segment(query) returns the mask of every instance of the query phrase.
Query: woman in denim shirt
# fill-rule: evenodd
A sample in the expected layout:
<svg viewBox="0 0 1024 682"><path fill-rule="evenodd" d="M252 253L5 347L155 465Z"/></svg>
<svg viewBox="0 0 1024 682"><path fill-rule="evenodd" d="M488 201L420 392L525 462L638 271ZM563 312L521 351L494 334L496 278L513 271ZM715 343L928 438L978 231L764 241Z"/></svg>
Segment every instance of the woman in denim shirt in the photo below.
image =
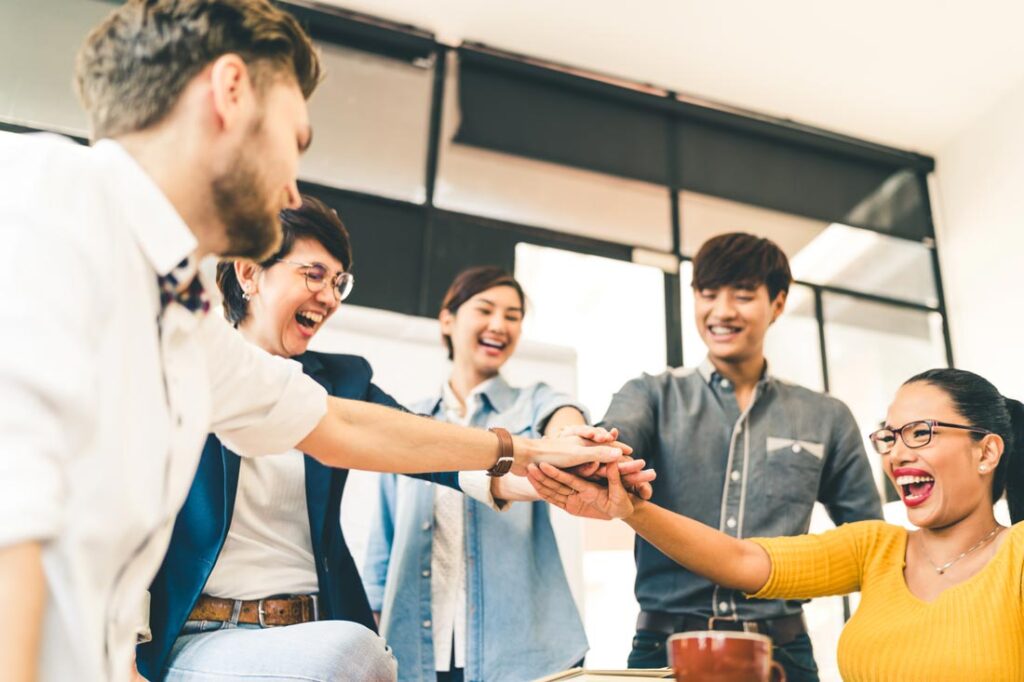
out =
<svg viewBox="0 0 1024 682"><path fill-rule="evenodd" d="M572 597L558 551L546 504L534 501L512 505L498 501L493 508L434 485L387 475L381 480L381 512L371 537L363 579L373 610L382 613L381 632L396 653L401 681L463 680L518 681L544 676L580 663L588 647L581 619ZM500 425L514 434L535 437L586 422L584 407L540 382L522 389L509 386L498 372L515 351L525 310L525 299L520 285L510 275L495 267L478 267L461 272L447 292L440 315L442 335L453 364L451 376L441 392L413 408L438 420L485 428ZM499 500L537 500L536 494L523 478L511 476L492 479L492 491Z"/></svg>

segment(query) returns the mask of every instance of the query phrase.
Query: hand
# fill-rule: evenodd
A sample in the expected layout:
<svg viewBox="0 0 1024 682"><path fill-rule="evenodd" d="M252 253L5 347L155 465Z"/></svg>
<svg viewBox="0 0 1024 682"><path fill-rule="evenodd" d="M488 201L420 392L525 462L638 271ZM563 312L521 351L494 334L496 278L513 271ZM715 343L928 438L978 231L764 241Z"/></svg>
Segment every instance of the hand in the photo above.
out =
<svg viewBox="0 0 1024 682"><path fill-rule="evenodd" d="M515 461L511 470L515 474L522 476L526 475L526 465L544 462L563 468L594 462L601 463L614 461L633 452L629 445L618 442L616 430L608 431L602 428L579 425L563 429L565 435L535 440L519 438L514 438L514 453ZM592 435L601 442L596 442L577 433Z"/></svg>
<svg viewBox="0 0 1024 682"><path fill-rule="evenodd" d="M607 520L614 518L625 518L632 514L634 505L630 495L623 486L619 466L606 467L608 486L605 487L584 479L545 463L537 465L530 464L527 471L528 478L542 499L574 515ZM630 465L643 467L643 460L633 460Z"/></svg>
<svg viewBox="0 0 1024 682"><path fill-rule="evenodd" d="M653 488L650 482L656 479L656 472L652 469L645 469L633 465L633 458L625 455L618 463L619 472L624 486L628 492L644 500L650 500L653 495ZM610 464L591 463L567 469L568 472L602 486L607 486L607 469Z"/></svg>

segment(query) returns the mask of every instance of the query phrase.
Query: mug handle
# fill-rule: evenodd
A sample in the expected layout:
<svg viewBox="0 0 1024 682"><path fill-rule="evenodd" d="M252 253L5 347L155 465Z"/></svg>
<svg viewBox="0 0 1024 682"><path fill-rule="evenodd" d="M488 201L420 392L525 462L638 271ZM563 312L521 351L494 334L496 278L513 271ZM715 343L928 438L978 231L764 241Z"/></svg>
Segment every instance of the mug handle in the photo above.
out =
<svg viewBox="0 0 1024 682"><path fill-rule="evenodd" d="M773 682L786 682L786 675L782 666L776 660L771 662L770 680Z"/></svg>

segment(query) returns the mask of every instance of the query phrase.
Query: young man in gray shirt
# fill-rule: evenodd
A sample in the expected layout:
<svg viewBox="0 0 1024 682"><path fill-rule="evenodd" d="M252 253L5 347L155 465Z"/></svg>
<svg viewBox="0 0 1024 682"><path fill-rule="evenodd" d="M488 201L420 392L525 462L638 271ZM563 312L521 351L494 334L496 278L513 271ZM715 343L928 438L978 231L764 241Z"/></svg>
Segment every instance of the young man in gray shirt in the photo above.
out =
<svg viewBox="0 0 1024 682"><path fill-rule="evenodd" d="M735 232L706 241L695 258L693 285L697 327L709 353L701 366L639 377L626 383L614 397L602 423L618 426L623 440L658 470L653 502L738 537L793 535L807 532L814 502L821 501L836 524L881 517L881 505L857 424L847 406L837 399L772 377L764 355L764 340L770 326L783 311L792 277L786 256L773 241ZM629 662L631 668L667 666L665 643L669 634L690 630L738 630L765 633L774 639L776 659L785 667L790 682L819 679L799 601L756 601L690 573L638 536L635 546L637 569L635 591L641 610Z"/></svg>

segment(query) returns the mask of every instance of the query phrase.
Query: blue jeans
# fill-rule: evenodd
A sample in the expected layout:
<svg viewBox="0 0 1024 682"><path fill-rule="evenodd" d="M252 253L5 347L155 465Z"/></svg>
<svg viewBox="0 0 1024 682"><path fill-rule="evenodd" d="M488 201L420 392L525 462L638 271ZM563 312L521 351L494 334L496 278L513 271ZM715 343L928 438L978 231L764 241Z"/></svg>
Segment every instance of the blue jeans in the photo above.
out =
<svg viewBox="0 0 1024 682"><path fill-rule="evenodd" d="M773 647L773 657L785 670L788 682L819 682L818 669L814 659L811 642L807 634L801 634L786 645ZM636 632L633 642L633 647L628 659L628 668L656 668L668 666L666 644L668 636L659 632L641 630Z"/></svg>
<svg viewBox="0 0 1024 682"><path fill-rule="evenodd" d="M383 639L362 625L346 621L328 620L280 627L265 628L255 625L202 621L188 621L171 650L167 680L175 682L213 682L219 680L235 682L246 679L321 682L357 681L362 682L394 682L397 674L397 662Z"/></svg>

